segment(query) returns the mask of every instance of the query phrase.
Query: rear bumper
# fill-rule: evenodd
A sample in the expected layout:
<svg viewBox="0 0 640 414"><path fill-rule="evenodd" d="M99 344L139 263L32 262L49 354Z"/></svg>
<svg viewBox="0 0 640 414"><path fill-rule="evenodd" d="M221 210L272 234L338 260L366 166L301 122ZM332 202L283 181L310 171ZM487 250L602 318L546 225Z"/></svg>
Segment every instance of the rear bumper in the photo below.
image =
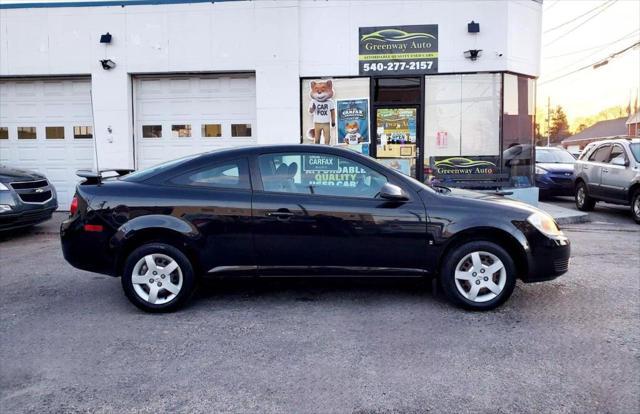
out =
<svg viewBox="0 0 640 414"><path fill-rule="evenodd" d="M115 265L116 260L115 255L111 253L109 248L110 232L88 232L84 230L84 221L79 219L79 217L73 217L62 222L60 230L61 244L63 255L66 261L78 269L114 276L116 276Z"/></svg>

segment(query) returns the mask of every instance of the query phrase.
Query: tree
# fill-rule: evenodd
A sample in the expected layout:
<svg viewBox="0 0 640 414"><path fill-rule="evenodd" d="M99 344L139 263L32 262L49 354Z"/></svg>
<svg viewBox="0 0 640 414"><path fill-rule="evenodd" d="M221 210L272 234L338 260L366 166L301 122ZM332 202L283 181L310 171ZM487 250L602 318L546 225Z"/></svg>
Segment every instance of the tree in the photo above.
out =
<svg viewBox="0 0 640 414"><path fill-rule="evenodd" d="M571 135L569 129L569 125L566 114L563 109L559 104L556 108L551 111L551 117L549 131L550 138L550 142L554 144L558 144L565 138Z"/></svg>

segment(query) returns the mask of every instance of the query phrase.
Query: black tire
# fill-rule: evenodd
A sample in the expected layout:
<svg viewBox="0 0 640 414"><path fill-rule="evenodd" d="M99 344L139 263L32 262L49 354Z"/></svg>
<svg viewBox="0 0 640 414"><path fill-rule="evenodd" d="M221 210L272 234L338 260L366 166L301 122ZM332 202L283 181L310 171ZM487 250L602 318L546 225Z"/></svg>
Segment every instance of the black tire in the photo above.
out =
<svg viewBox="0 0 640 414"><path fill-rule="evenodd" d="M470 310L479 311L484 311L493 309L504 303L512 295L516 282L516 268L513 260L507 252L500 246L490 241L472 241L452 249L445 257L441 268L440 277L443 290L450 301L457 306ZM468 299L459 291L456 285L455 275L456 269L461 261L468 255L474 252L487 252L496 256L502 263L504 267L506 275L506 281L503 288L493 299L483 302L476 302ZM488 294L488 289L483 291Z"/></svg>
<svg viewBox="0 0 640 414"><path fill-rule="evenodd" d="M575 196L574 196L576 207L581 211L591 211L595 208L596 200L590 197L588 194L587 186L583 181L579 181L576 186Z"/></svg>
<svg viewBox="0 0 640 414"><path fill-rule="evenodd" d="M134 250L126 259L123 274L121 280L123 289L126 296L134 305L143 310L151 313L172 312L183 306L191 297L195 289L196 279L192 264L185 254L175 247L167 244L154 242L142 245ZM173 298L164 303L150 303L137 293L133 281L134 272L139 261L152 254L159 255L155 260L162 261L167 257L175 261L179 267L167 275L162 274L161 267L157 268L157 275L144 276L156 280L151 284L155 290L157 285L158 292L157 297L161 302L167 300L173 294L167 290L169 282L173 288L178 284L180 272L182 277L181 286ZM139 288L149 294L150 285L139 283ZM143 263L141 270L145 268ZM170 281L176 281L175 285ZM164 287L161 286L164 281Z"/></svg>
<svg viewBox="0 0 640 414"><path fill-rule="evenodd" d="M636 189L631 199L631 210L634 221L638 224L640 224L640 189Z"/></svg>

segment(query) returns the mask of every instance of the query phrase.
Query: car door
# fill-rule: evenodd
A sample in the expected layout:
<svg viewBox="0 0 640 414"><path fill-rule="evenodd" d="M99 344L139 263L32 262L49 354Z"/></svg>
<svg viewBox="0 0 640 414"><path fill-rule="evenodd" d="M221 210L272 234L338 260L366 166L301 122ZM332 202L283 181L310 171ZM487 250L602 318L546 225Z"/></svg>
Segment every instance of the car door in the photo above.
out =
<svg viewBox="0 0 640 414"><path fill-rule="evenodd" d="M220 273L229 271L253 269L255 266L253 254L253 240L251 232L251 188L248 159L244 158L234 158L205 163L167 179L166 186L163 190L173 205L173 215L178 216L187 221L194 227L198 235L200 246L198 253L205 272Z"/></svg>
<svg viewBox="0 0 640 414"><path fill-rule="evenodd" d="M629 159L623 146L619 144L614 144L609 155L607 165L602 167L601 186L602 196L613 201L627 201L628 191L634 173L629 166Z"/></svg>
<svg viewBox="0 0 640 414"><path fill-rule="evenodd" d="M603 192L601 187L602 169L606 168L611 148L611 144L604 144L594 150L592 154L589 157L587 162L583 163L582 167L583 169L583 174L586 178L589 194L596 197L603 197Z"/></svg>
<svg viewBox="0 0 640 414"><path fill-rule="evenodd" d="M368 164L345 155L302 148L298 151L263 153L255 158L253 206L253 223L256 257L260 273L265 274L328 275L363 274L422 274L425 267L426 229L426 214L424 204L411 188L402 187L410 199L402 202L385 200L376 196L387 181L398 184L398 177L385 176L384 169L371 160Z"/></svg>

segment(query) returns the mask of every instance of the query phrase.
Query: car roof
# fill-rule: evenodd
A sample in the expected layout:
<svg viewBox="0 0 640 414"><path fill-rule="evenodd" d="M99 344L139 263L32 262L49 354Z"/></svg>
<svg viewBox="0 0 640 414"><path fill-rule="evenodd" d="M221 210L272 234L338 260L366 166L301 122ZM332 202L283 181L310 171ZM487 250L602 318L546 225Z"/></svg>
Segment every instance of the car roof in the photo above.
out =
<svg viewBox="0 0 640 414"><path fill-rule="evenodd" d="M284 152L312 152L317 151L339 155L351 155L357 157L367 157L360 153L346 148L319 144L270 144L266 145L250 145L237 147L223 148L214 150L197 155L194 160L212 157L212 158L240 156L245 156L263 153Z"/></svg>
<svg viewBox="0 0 640 414"><path fill-rule="evenodd" d="M597 141L590 143L596 145L605 144L620 143L618 144L633 143L640 143L640 138L617 138L615 139L609 139Z"/></svg>
<svg viewBox="0 0 640 414"><path fill-rule="evenodd" d="M566 149L557 147L551 147L541 146L537 146L536 149L536 151L541 150L553 150L566 151Z"/></svg>

